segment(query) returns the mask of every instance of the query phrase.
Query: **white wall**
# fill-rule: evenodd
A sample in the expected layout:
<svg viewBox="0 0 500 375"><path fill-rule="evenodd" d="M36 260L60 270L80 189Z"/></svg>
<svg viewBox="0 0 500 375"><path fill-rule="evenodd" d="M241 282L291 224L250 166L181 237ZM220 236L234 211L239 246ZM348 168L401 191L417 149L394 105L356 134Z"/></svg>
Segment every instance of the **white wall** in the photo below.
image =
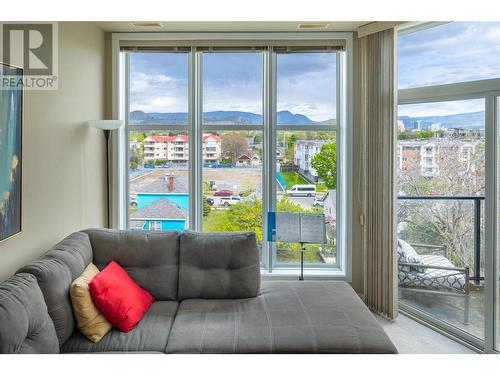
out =
<svg viewBox="0 0 500 375"><path fill-rule="evenodd" d="M103 226L105 222L105 145L102 133L94 129L89 129L85 123L88 119L105 119L105 36L101 29L90 23L59 23L59 89L55 91L25 91L23 139L23 174L22 211L23 229L21 233L0 243L0 280L6 279L20 267L43 253L60 240L74 231L89 227Z"/></svg>

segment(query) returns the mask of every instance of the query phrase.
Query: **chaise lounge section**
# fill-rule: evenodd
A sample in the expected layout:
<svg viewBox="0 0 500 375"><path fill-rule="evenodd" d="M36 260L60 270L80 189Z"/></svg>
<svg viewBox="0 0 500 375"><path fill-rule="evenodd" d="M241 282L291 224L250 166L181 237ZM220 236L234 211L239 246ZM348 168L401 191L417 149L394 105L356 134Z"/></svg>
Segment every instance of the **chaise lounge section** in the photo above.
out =
<svg viewBox="0 0 500 375"><path fill-rule="evenodd" d="M396 349L381 327L350 286L343 281L265 281L261 283L259 253L254 233L222 233L121 231L102 229L91 229L71 234L39 259L20 269L16 275L0 285L0 353L59 353L133 352L190 353L397 353ZM91 261L101 270L112 260L118 262L139 286L147 290L156 300L136 328L126 334L113 327L97 344L92 342L78 331L69 294L70 283L79 276ZM37 319L16 319L16 316L32 316ZM30 285L29 291L39 299L26 293L26 284Z"/></svg>

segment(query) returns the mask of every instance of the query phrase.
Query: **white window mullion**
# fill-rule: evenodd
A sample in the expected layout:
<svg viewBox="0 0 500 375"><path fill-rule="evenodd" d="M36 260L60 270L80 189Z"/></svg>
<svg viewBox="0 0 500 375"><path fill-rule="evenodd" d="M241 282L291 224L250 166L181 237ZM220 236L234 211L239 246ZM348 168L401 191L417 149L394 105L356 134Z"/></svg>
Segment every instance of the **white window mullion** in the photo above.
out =
<svg viewBox="0 0 500 375"><path fill-rule="evenodd" d="M265 143L265 150L267 147L267 159L268 165L266 165L268 173L268 180L266 186L267 189L266 196L268 202L267 211L271 211L276 211L276 133L277 107L277 98L276 94L277 76L277 62L276 53L273 49L273 47L269 47L267 53L267 59L266 94L267 108L266 115L267 125ZM276 263L276 242L268 242L268 269L271 273ZM266 241L267 239L267 212L264 222L264 229L266 233Z"/></svg>
<svg viewBox="0 0 500 375"><path fill-rule="evenodd" d="M130 212L129 208L130 200L129 171L130 151L130 147L128 142L130 138L129 135L130 133L128 109L129 108L130 86L130 57L128 53L125 53L124 66L125 73L124 78L125 92L124 99L125 103L124 107L125 115L124 113L125 123L125 137L127 144L124 149L125 159L125 163L126 167L124 171L124 178L126 182L123 189L125 197L123 206L124 214L119 216L124 217L124 223L120 225L119 223L119 228L130 229ZM112 228L115 228L112 223Z"/></svg>
<svg viewBox="0 0 500 375"><path fill-rule="evenodd" d="M190 174L193 181L191 189L193 190L193 214L192 229L199 231L203 230L202 229L203 195L202 176L203 171L202 136L203 131L202 126L203 113L202 102L203 93L202 92L202 52L197 52L193 46L191 54L194 62L193 72L194 97L193 99L194 105L192 129L192 141L193 148L191 153L193 160L193 167Z"/></svg>
<svg viewBox="0 0 500 375"><path fill-rule="evenodd" d="M497 270L497 238L498 234L496 232L498 227L496 214L498 205L498 189L496 186L498 167L498 161L499 155L494 151L498 149L498 124L496 124L495 98L494 94L490 94L485 97L485 120L486 150L485 193L485 245L484 266L485 288L484 286L485 299L484 350L489 353L493 353L495 349L496 329L496 321L495 317L496 307L496 298L498 285Z"/></svg>

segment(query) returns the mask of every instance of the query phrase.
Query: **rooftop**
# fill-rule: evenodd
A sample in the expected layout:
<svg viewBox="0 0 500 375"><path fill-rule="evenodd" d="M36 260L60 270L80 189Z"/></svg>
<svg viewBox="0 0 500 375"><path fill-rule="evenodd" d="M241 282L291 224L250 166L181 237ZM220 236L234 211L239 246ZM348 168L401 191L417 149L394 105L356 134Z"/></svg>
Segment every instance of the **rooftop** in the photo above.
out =
<svg viewBox="0 0 500 375"><path fill-rule="evenodd" d="M188 142L189 140L189 136L185 135L170 136L156 135L153 135L146 137L145 141L150 142ZM216 142L220 142L221 141L221 137L219 135L210 133L206 133L204 134L203 135L203 141L207 141L212 140Z"/></svg>
<svg viewBox="0 0 500 375"><path fill-rule="evenodd" d="M161 198L131 214L131 219L163 219L182 220L186 220L188 216L187 211L183 209L168 199L164 198Z"/></svg>
<svg viewBox="0 0 500 375"><path fill-rule="evenodd" d="M134 189L138 194L147 193L166 194L171 193L188 194L187 181L187 177L182 177L177 175L173 175L174 179L174 189L170 192L169 187L168 179L169 175L167 173L166 175L159 177L152 181L138 181L138 186L134 186Z"/></svg>

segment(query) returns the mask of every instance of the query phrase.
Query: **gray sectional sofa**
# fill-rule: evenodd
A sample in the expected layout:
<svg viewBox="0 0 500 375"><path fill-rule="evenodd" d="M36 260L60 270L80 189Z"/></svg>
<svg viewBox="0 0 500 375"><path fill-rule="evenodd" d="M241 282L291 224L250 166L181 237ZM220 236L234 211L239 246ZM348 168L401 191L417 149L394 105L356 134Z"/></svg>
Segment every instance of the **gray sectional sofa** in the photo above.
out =
<svg viewBox="0 0 500 375"><path fill-rule="evenodd" d="M0 353L54 353L135 352L188 353L397 353L396 349L370 312L348 284L341 281L265 281L261 283L259 257L254 233L205 233L168 231L164 232L122 231L102 229L90 229L71 234L39 259L20 269L17 274L0 284ZM93 343L81 334L77 328L69 295L69 286L91 261L101 270L112 260L118 261L138 284L154 296L156 300L137 327L127 334L114 328L97 343Z"/></svg>

